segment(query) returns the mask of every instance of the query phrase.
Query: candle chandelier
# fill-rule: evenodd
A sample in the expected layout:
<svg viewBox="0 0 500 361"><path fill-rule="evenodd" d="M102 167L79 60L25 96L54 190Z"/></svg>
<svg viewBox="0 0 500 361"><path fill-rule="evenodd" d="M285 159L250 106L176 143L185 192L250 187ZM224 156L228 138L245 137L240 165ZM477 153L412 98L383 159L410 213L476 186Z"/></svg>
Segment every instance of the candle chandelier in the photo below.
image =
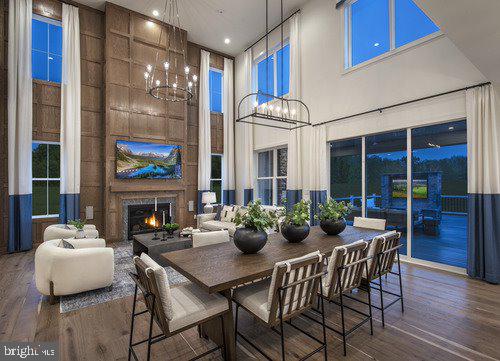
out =
<svg viewBox="0 0 500 361"><path fill-rule="evenodd" d="M283 96L281 97L258 90L257 92L253 92L246 95L241 99L238 105L238 116L235 122L245 123L280 129L292 130L311 125L309 109L306 104L299 99L294 99L289 96ZM268 73L269 66L269 17L268 0L266 0L266 36L265 34L266 50L265 58L266 64L266 73L267 89L269 89L270 77ZM281 0L281 23L279 24L281 32L281 38L280 49L283 49L284 43L284 33L283 29L285 20L283 18L283 0ZM283 75L284 71L283 67L284 61L281 61L281 74ZM283 88L280 92L283 93Z"/></svg>
<svg viewBox="0 0 500 361"><path fill-rule="evenodd" d="M161 53L164 46L160 43L164 34L164 26L161 27L158 43L158 48L153 64L147 64L144 75L146 88L146 92L151 96L157 99L173 102L187 102L195 95L198 78L196 74L190 75L191 70L186 61L186 54L180 22L178 0L165 0L165 5L162 18L162 22L167 24L170 31L166 36L166 52L164 56Z"/></svg>

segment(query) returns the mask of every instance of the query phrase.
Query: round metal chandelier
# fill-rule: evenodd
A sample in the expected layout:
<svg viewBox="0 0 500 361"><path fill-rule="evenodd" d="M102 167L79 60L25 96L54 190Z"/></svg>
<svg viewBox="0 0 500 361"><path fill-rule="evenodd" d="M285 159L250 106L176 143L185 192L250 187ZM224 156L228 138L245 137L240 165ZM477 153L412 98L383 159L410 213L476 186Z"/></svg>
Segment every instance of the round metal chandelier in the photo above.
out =
<svg viewBox="0 0 500 361"><path fill-rule="evenodd" d="M144 75L146 91L149 95L157 99L173 102L186 102L193 98L196 92L196 88L198 77L194 74L190 77L190 68L187 64L186 59L186 52L184 47L177 0L165 0L165 5L162 20L170 28L170 32L167 37L165 58L161 58L160 49L162 49L161 41L164 29L162 25L158 42L158 49L153 64L148 64Z"/></svg>

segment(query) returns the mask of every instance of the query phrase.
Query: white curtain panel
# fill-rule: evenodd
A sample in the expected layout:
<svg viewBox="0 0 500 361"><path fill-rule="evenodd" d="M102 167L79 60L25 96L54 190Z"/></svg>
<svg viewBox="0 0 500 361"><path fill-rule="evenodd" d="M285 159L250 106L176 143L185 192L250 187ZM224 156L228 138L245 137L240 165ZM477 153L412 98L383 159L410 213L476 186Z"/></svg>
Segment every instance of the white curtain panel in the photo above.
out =
<svg viewBox="0 0 500 361"><path fill-rule="evenodd" d="M473 277L485 280L491 283L500 283L500 127L497 110L495 106L495 94L491 84L467 90L466 96L467 118L468 175L468 274Z"/></svg>
<svg viewBox="0 0 500 361"><path fill-rule="evenodd" d="M198 213L201 213L202 209L201 197L202 193L210 190L211 164L211 131L210 108L209 76L210 66L210 53L204 50L201 50L199 85L199 125L198 148Z"/></svg>
<svg viewBox="0 0 500 361"><path fill-rule="evenodd" d="M60 164L61 170L60 209L60 221L64 224L71 220L80 218L80 176L81 154L81 100L80 37L79 16L78 7L62 3L63 50L61 94L61 132L60 136L61 154Z"/></svg>
<svg viewBox="0 0 500 361"><path fill-rule="evenodd" d="M8 37L8 165L9 197L9 227L8 252L13 252L29 250L32 246L32 106L32 77L31 56L32 0L9 0Z"/></svg>
<svg viewBox="0 0 500 361"><path fill-rule="evenodd" d="M223 161L223 175L222 179L223 197L224 204L235 204L235 169L234 126L234 81L234 63L232 59L224 58L223 92L223 132L224 136Z"/></svg>
<svg viewBox="0 0 500 361"><path fill-rule="evenodd" d="M327 197L328 181L327 150L326 127L322 125L323 126L312 127L308 127L307 130L310 136L308 137L310 142L309 147L307 166L305 169L305 173L309 175L308 187L311 204L311 224L314 225L318 222L314 219L314 215L318 213L318 205L325 202Z"/></svg>
<svg viewBox="0 0 500 361"><path fill-rule="evenodd" d="M299 201L302 197L303 181L302 177L303 169L302 164L304 163L302 158L304 154L302 147L303 129L301 128L295 130L289 131L288 148L287 177L287 205L291 206ZM301 99L300 48L301 50L300 35L300 13L296 13L290 20L290 38L289 42L290 50L290 83L289 94L290 98ZM297 116L301 117L300 109L295 109L298 111Z"/></svg>
<svg viewBox="0 0 500 361"><path fill-rule="evenodd" d="M244 151L243 163L238 167L240 172L243 176L243 204L246 205L253 200L254 196L254 141L253 124L241 123L239 126L243 127L243 153ZM245 90L244 94L246 95L253 92L253 85L252 74L253 60L252 49L248 49L244 54L244 78ZM243 114L250 114L251 110L252 102L248 102L246 101L244 105L245 109L242 109Z"/></svg>

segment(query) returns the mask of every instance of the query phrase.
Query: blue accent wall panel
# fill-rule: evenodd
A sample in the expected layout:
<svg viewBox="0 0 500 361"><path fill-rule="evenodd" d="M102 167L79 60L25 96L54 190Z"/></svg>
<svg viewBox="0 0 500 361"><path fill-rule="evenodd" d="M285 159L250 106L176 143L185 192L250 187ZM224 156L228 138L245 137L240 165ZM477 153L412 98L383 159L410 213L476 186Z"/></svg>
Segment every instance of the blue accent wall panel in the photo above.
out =
<svg viewBox="0 0 500 361"><path fill-rule="evenodd" d="M244 189L243 200L243 205L246 206L251 201L253 201L254 195L253 189Z"/></svg>
<svg viewBox="0 0 500 361"><path fill-rule="evenodd" d="M236 201L235 192L235 190L223 190L223 196L224 204L227 205L234 205Z"/></svg>
<svg viewBox="0 0 500 361"><path fill-rule="evenodd" d="M467 271L469 276L487 281L496 284L500 283L500 194L468 194L468 264Z"/></svg>
<svg viewBox="0 0 500 361"><path fill-rule="evenodd" d="M80 194L60 194L60 223L65 224L72 220L79 219L80 217Z"/></svg>
<svg viewBox="0 0 500 361"><path fill-rule="evenodd" d="M32 247L32 194L26 195L9 195L9 236L7 249L9 253L24 251L29 251Z"/></svg>
<svg viewBox="0 0 500 361"><path fill-rule="evenodd" d="M322 190L318 191L310 191L311 209L310 207L311 217L311 225L316 225L320 223L318 221L314 219L314 214L315 216L318 212L319 208L318 207L319 204L323 204L326 202L327 196L327 191L325 190Z"/></svg>

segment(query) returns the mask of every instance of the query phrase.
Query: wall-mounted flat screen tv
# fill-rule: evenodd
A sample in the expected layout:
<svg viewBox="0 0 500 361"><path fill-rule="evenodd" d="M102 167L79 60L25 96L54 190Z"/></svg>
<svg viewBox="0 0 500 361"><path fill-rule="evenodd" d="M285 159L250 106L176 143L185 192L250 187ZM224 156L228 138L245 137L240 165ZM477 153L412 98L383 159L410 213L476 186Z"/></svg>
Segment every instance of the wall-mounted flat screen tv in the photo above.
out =
<svg viewBox="0 0 500 361"><path fill-rule="evenodd" d="M125 141L120 140L116 142L116 179L180 179L182 176L181 151L182 147L177 145L168 145L152 143Z"/></svg>
<svg viewBox="0 0 500 361"><path fill-rule="evenodd" d="M428 199L428 179L413 179L412 183L413 193L413 199ZM392 178L392 198L407 198L407 183L406 179L398 178Z"/></svg>

